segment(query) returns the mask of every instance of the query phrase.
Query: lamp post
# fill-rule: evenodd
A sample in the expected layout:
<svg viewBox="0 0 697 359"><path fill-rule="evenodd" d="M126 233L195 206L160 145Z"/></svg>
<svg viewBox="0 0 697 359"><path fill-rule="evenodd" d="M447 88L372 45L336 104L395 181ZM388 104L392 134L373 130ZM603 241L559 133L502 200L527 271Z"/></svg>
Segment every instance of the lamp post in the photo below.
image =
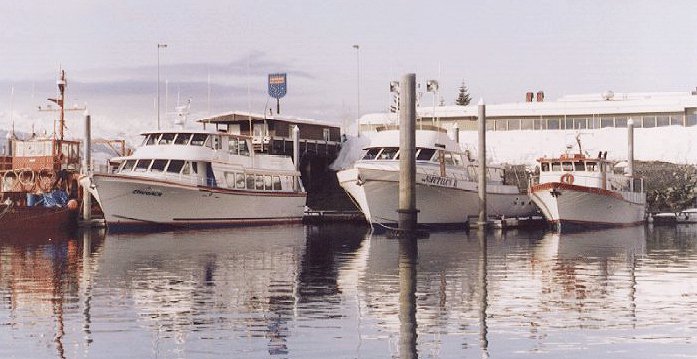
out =
<svg viewBox="0 0 697 359"><path fill-rule="evenodd" d="M360 46L356 44L352 46L354 47L352 48L356 49L356 55L357 77L357 129L357 133L360 137L360 120L359 122L360 116Z"/></svg>
<svg viewBox="0 0 697 359"><path fill-rule="evenodd" d="M157 101L156 105L157 109L157 129L160 130L160 49L167 48L167 44L162 44L158 43L157 46Z"/></svg>

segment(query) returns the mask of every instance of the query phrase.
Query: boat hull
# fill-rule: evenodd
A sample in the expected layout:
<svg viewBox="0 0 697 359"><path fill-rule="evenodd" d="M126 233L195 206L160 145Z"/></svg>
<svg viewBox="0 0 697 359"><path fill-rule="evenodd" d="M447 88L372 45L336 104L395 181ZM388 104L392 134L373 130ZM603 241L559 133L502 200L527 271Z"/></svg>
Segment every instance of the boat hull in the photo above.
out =
<svg viewBox="0 0 697 359"><path fill-rule="evenodd" d="M559 230L574 230L590 228L624 226L640 224L645 221L645 196L641 193L627 193L617 192L595 188L555 182L532 186L530 190L530 196L540 209L547 221L558 227Z"/></svg>
<svg viewBox="0 0 697 359"><path fill-rule="evenodd" d="M0 206L0 237L5 238L9 238L20 236L23 238L31 236L44 236L75 229L77 226L77 210L64 207L60 208L56 208L17 206L8 206L4 204Z"/></svg>
<svg viewBox="0 0 697 359"><path fill-rule="evenodd" d="M256 192L200 186L184 185L176 183L136 177L101 174L94 174L91 179L92 188L104 213L109 230L152 229L160 227L209 227L301 222L304 211L306 195L302 192Z"/></svg>
<svg viewBox="0 0 697 359"><path fill-rule="evenodd" d="M469 217L476 216L479 210L479 199L476 184L472 182L462 182L452 181L448 182L448 178L429 176L417 172L416 188L417 222L422 225L466 225ZM369 223L390 226L398 223L399 174L397 171L375 170L353 168L337 172L341 187L355 200ZM538 211L527 195L515 192L511 186L490 186L494 187L507 187L506 191L487 191L487 211L489 215L500 217L522 217L531 216Z"/></svg>

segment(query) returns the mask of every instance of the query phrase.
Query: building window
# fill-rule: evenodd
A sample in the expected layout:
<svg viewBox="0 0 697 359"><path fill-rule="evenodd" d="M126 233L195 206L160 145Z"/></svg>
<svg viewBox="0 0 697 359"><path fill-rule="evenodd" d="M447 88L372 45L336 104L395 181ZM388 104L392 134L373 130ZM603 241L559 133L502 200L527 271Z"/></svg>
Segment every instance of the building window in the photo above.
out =
<svg viewBox="0 0 697 359"><path fill-rule="evenodd" d="M511 130L520 130L521 126L521 120L519 119L512 119L508 120L508 129Z"/></svg>
<svg viewBox="0 0 697 359"><path fill-rule="evenodd" d="M521 129L524 130L529 130L533 129L533 124L534 120L532 119L521 119Z"/></svg>
<svg viewBox="0 0 697 359"><path fill-rule="evenodd" d="M554 130L560 129L560 120L558 119L548 119L547 122L547 129Z"/></svg>
<svg viewBox="0 0 697 359"><path fill-rule="evenodd" d="M615 120L615 127L620 128L626 128L627 126L628 119L625 117L616 117Z"/></svg>
<svg viewBox="0 0 697 359"><path fill-rule="evenodd" d="M656 127L656 117L654 116L644 116L643 119L643 128L651 128Z"/></svg>
<svg viewBox="0 0 697 359"><path fill-rule="evenodd" d="M612 117L602 117L600 121L601 128L612 127L614 127L614 118Z"/></svg>
<svg viewBox="0 0 697 359"><path fill-rule="evenodd" d="M584 117L583 119L574 119L574 129L586 129L587 127L587 121Z"/></svg>
<svg viewBox="0 0 697 359"><path fill-rule="evenodd" d="M330 141L331 137L330 134L330 130L329 128L325 128L324 130L323 128L323 137L324 141Z"/></svg>
<svg viewBox="0 0 697 359"><path fill-rule="evenodd" d="M690 114L692 115L687 115L686 120L686 126L693 126L697 125L697 114Z"/></svg>
<svg viewBox="0 0 697 359"><path fill-rule="evenodd" d="M668 116L657 116L657 124L656 122L657 127L663 127L670 126L670 117Z"/></svg>
<svg viewBox="0 0 697 359"><path fill-rule="evenodd" d="M682 116L675 115L671 115L673 116L670 116L670 124L673 126L681 126L683 125Z"/></svg>
<svg viewBox="0 0 697 359"><path fill-rule="evenodd" d="M504 131L508 129L507 126L507 120L496 120L495 126L495 130L498 131Z"/></svg>

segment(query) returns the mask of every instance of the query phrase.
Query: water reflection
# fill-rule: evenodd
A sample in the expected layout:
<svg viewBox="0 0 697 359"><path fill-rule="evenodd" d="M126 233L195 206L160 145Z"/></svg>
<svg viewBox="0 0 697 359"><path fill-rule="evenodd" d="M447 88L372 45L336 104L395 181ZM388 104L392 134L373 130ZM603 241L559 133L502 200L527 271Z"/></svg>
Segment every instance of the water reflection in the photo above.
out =
<svg viewBox="0 0 697 359"><path fill-rule="evenodd" d="M439 232L418 241L394 240L355 226L278 226L209 231L110 235L90 233L62 238L0 239L0 343L0 357L271 357L489 357L536 356L549 357L582 357L612 353L615 357L691 355L697 338L697 227L636 227L594 232L565 234L519 231L497 232Z"/></svg>
<svg viewBox="0 0 697 359"><path fill-rule="evenodd" d="M399 285L400 289L399 296L399 313L400 329L399 350L400 358L418 358L416 345L417 341L416 300L418 247L416 238L402 238L398 240L399 244Z"/></svg>

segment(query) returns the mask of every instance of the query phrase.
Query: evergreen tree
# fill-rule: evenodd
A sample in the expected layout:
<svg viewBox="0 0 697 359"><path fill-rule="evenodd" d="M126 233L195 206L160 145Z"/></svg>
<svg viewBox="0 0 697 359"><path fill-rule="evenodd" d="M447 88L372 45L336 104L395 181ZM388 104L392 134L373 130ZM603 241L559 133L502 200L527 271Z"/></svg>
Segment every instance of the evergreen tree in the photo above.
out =
<svg viewBox="0 0 697 359"><path fill-rule="evenodd" d="M456 105L465 106L469 105L471 101L471 98L468 92L468 88L465 85L464 79L459 89L458 96L455 101Z"/></svg>

